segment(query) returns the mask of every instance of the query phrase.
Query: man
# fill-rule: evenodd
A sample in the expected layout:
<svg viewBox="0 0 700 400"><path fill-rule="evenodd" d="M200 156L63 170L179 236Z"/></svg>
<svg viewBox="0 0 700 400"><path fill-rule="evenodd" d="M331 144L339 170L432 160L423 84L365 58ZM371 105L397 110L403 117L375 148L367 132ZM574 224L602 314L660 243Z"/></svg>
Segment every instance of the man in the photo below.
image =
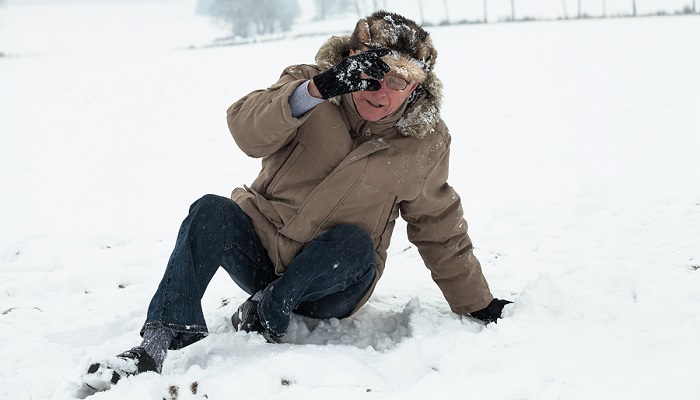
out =
<svg viewBox="0 0 700 400"><path fill-rule="evenodd" d="M415 244L453 312L472 316L487 323L497 321L507 301L493 298L473 251L458 194L447 184L450 136L440 116L441 84L433 70L437 54L428 33L414 22L399 15L380 11L358 22L352 36L331 37L319 50L315 65L289 66L273 86L249 94L232 105L227 112L228 126L238 146L249 156L262 158L262 171L250 187L234 189L231 199L208 194L193 204L182 226L164 276L150 304L141 345L108 361L91 366L85 382L102 389L124 376L147 371L160 372L167 349L180 349L208 335L201 307L202 294L220 265L250 297L231 318L235 330L260 333L271 343L285 336L293 313L321 319L349 317L368 300L382 274L394 225L400 214L407 223L409 239Z"/></svg>

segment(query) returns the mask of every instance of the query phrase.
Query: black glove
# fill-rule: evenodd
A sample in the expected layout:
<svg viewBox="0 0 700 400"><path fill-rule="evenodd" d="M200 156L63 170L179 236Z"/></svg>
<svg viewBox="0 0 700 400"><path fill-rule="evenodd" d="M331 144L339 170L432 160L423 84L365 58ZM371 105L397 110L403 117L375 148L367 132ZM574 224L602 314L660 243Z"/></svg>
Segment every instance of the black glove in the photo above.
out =
<svg viewBox="0 0 700 400"><path fill-rule="evenodd" d="M369 50L355 55L346 57L336 65L328 70L314 77L313 81L323 99L327 99L344 94L363 90L376 91L380 89L381 84L378 80L383 79L386 73L390 70L390 66L380 58L390 52L388 48L381 48L379 49ZM368 76L375 79L363 79L360 74L364 72Z"/></svg>
<svg viewBox="0 0 700 400"><path fill-rule="evenodd" d="M501 316L502 311L505 305L513 303L511 301L500 299L494 298L487 307L481 310L470 313L471 316L484 322L489 323L493 322L497 323L497 321Z"/></svg>

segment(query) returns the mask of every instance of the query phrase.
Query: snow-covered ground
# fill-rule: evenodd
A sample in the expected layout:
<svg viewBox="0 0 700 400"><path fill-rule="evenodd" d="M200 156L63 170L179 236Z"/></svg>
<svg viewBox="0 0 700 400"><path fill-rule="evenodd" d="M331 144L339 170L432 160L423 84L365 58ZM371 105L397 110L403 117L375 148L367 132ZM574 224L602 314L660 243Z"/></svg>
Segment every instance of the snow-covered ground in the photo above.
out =
<svg viewBox="0 0 700 400"><path fill-rule="evenodd" d="M699 399L700 314L700 16L679 17L505 24L432 28L439 55L437 70L445 84L444 115L453 135L451 184L461 193L476 251L496 296L515 300L500 323L487 326L452 314L399 225L391 248L387 271L369 304L354 317L339 321L295 320L288 343L270 346L259 336L232 332L228 318L246 295L222 273L216 276L203 301L211 336L167 358L162 376L144 373L90 399L347 399L464 398L487 399ZM83 32L77 45L71 23L43 38L10 36L24 26L9 21L10 7L0 14L1 51L10 55L0 59L0 378L0 399L67 399L85 396L76 388L89 361L118 353L139 343L138 332L189 204L205 193L228 195L231 189L253 180L260 162L243 156L230 137L223 117L227 106L249 91L271 85L286 64L311 62L324 36L246 46L185 50L213 33L177 31L178 44L126 34L128 41L95 32ZM122 9L104 15L123 18Z"/></svg>

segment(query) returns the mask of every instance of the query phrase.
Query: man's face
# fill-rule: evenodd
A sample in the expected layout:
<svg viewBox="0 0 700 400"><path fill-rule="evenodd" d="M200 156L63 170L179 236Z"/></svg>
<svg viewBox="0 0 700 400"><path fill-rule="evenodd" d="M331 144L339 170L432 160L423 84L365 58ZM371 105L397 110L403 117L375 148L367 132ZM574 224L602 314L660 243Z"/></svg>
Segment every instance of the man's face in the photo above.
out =
<svg viewBox="0 0 700 400"><path fill-rule="evenodd" d="M396 90L388 87L386 79L381 82L381 88L377 91L360 91L352 93L354 103L360 117L367 121L375 122L391 114L398 109L417 87L418 83L410 81L404 90ZM388 75L392 74L391 70Z"/></svg>

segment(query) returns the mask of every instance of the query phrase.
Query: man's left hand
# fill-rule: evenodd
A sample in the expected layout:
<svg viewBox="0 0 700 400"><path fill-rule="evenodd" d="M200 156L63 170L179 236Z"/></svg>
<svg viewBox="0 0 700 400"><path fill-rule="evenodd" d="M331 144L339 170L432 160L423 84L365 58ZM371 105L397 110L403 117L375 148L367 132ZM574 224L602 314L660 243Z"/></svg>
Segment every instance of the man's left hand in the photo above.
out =
<svg viewBox="0 0 700 400"><path fill-rule="evenodd" d="M386 73L390 71L390 66L380 58L391 51L386 48L379 48L370 50L345 57L338 64L324 72L319 74L312 78L312 82L309 85L309 92L313 97L317 91L321 98L326 99L348 93L359 91L376 91L381 88L381 84L379 80L383 79Z"/></svg>
<svg viewBox="0 0 700 400"><path fill-rule="evenodd" d="M505 305L513 303L510 301L502 299L494 298L487 307L481 310L470 313L471 316L484 322L487 324L492 322L497 323L497 321L501 316L502 311Z"/></svg>

